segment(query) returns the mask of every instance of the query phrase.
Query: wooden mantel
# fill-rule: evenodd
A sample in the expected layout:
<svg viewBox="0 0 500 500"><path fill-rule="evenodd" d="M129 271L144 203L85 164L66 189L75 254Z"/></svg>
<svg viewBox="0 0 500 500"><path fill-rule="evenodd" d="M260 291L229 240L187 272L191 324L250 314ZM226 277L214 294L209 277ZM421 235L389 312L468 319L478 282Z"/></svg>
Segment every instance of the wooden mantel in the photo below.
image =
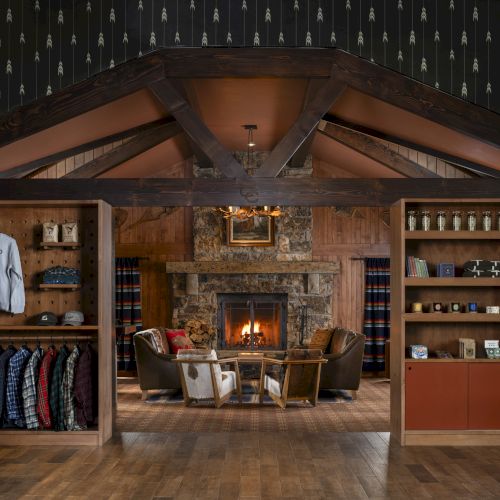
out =
<svg viewBox="0 0 500 500"><path fill-rule="evenodd" d="M166 273L207 274L337 274L339 271L339 263L335 262L292 261L250 262L221 261L199 261L195 262L166 262Z"/></svg>

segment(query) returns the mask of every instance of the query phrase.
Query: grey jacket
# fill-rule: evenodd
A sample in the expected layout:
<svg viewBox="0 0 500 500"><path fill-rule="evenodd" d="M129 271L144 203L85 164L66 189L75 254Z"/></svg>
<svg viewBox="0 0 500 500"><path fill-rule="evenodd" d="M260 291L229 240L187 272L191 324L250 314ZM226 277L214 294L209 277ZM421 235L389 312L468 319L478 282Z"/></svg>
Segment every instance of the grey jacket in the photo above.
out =
<svg viewBox="0 0 500 500"><path fill-rule="evenodd" d="M23 313L25 306L25 293L24 289L23 276L18 248L15 240L6 234L0 233L0 310L12 313Z"/></svg>

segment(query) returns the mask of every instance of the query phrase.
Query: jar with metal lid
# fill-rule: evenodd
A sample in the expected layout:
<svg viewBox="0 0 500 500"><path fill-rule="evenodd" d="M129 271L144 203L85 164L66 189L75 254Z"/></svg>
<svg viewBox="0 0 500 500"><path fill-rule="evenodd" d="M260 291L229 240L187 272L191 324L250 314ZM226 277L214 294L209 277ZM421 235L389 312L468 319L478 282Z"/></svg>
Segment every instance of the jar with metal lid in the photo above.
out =
<svg viewBox="0 0 500 500"><path fill-rule="evenodd" d="M429 211L425 210L421 212L421 226L422 230L426 231L430 231L431 221L431 216Z"/></svg>
<svg viewBox="0 0 500 500"><path fill-rule="evenodd" d="M440 231L445 231L446 229L446 212L444 211L438 211L437 214L437 229Z"/></svg>
<svg viewBox="0 0 500 500"><path fill-rule="evenodd" d="M452 226L454 231L461 231L462 215L461 211L453 211L452 220Z"/></svg>
<svg viewBox="0 0 500 500"><path fill-rule="evenodd" d="M487 210L482 212L482 227L483 231L491 231L492 226L492 222L491 211Z"/></svg>
<svg viewBox="0 0 500 500"><path fill-rule="evenodd" d="M476 229L476 225L477 221L476 216L476 212L474 211L468 211L467 214L467 227L469 231L475 231Z"/></svg>
<svg viewBox="0 0 500 500"><path fill-rule="evenodd" d="M417 211L413 210L408 210L407 215L407 227L408 231L415 231L417 228Z"/></svg>

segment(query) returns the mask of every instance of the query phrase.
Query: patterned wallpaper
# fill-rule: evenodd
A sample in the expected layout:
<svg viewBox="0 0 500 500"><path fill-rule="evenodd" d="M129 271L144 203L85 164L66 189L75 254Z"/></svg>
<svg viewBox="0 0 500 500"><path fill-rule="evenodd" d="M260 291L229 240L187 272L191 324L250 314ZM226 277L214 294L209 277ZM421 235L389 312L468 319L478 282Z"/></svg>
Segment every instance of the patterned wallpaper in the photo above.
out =
<svg viewBox="0 0 500 500"><path fill-rule="evenodd" d="M338 47L490 109L500 112L500 66L495 64L496 37L500 34L500 1L496 0L0 0L0 112L4 112L126 61L162 47L248 46L259 47Z"/></svg>

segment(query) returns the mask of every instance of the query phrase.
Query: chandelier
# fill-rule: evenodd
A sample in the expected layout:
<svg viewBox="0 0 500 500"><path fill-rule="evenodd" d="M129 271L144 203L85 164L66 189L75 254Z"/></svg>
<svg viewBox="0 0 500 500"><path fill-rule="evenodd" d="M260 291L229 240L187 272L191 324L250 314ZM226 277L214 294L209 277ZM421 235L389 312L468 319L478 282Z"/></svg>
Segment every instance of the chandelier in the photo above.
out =
<svg viewBox="0 0 500 500"><path fill-rule="evenodd" d="M230 206L226 207L219 207L214 210L217 212L222 213L224 218L228 219L235 218L242 220L251 218L257 216L266 217L278 217L282 215L281 207L277 206L255 206L249 207Z"/></svg>

